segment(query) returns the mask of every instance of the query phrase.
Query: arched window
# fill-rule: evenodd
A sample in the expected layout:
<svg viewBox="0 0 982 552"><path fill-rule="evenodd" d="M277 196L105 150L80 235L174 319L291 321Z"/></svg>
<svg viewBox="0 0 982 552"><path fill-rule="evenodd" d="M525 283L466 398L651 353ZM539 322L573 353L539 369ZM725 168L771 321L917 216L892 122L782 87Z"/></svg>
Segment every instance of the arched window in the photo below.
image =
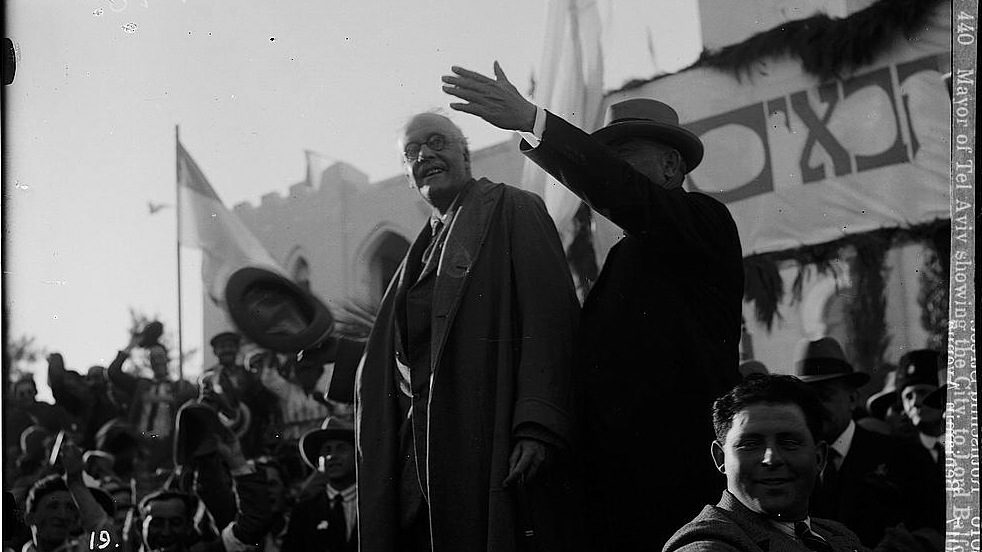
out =
<svg viewBox="0 0 982 552"><path fill-rule="evenodd" d="M377 305L409 248L410 244L403 236L387 230L377 240L377 244L369 258L369 291L372 302Z"/></svg>

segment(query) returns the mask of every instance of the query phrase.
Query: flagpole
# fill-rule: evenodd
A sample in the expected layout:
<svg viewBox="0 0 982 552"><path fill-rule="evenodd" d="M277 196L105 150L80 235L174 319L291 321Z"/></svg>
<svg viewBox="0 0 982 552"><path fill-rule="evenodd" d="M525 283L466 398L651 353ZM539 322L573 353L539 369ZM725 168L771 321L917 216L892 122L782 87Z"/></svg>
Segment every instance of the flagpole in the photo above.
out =
<svg viewBox="0 0 982 552"><path fill-rule="evenodd" d="M179 379L183 381L183 330L182 311L181 242L181 210L180 169L180 158L178 149L180 145L179 138L179 125L175 125L176 155L176 176L175 180L176 186L176 217L177 221L176 234L177 283L177 330L178 352L178 365Z"/></svg>

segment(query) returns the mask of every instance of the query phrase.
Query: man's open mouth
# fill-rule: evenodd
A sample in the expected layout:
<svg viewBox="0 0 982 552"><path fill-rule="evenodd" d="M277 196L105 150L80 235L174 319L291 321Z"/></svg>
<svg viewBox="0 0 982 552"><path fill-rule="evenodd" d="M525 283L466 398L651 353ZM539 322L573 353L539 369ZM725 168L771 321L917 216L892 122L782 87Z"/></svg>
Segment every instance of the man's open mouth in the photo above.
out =
<svg viewBox="0 0 982 552"><path fill-rule="evenodd" d="M433 166L424 169L420 171L420 177L424 179L432 176L446 172L446 169L441 167Z"/></svg>

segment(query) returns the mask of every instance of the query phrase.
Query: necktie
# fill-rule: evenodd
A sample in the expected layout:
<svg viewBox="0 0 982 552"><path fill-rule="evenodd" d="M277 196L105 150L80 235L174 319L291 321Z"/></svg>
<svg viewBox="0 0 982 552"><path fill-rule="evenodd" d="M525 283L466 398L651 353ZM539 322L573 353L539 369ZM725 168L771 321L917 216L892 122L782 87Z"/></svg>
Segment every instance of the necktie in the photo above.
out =
<svg viewBox="0 0 982 552"><path fill-rule="evenodd" d="M805 522L801 521L794 524L794 530L796 535L808 549L817 552L832 552L832 547L827 541L812 531Z"/></svg>
<svg viewBox="0 0 982 552"><path fill-rule="evenodd" d="M344 502L343 497L339 492L331 501L328 513L327 542L329 543L328 550L342 550L347 539L347 523L343 504Z"/></svg>
<svg viewBox="0 0 982 552"><path fill-rule="evenodd" d="M436 221L432 228L432 233L430 241L424 252L422 259L422 267L425 268L429 263L437 248L440 232L443 226L443 221Z"/></svg>

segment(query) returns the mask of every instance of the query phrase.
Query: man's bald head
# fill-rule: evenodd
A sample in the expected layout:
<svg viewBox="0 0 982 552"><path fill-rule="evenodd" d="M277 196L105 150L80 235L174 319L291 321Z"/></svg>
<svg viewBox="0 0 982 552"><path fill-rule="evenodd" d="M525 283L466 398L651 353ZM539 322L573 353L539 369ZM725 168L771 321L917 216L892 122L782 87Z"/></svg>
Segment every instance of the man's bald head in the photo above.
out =
<svg viewBox="0 0 982 552"><path fill-rule="evenodd" d="M448 118L440 114L428 112L413 116L405 127L400 144L403 153L407 176L428 202L443 213L471 179L470 154L465 137L460 129Z"/></svg>

